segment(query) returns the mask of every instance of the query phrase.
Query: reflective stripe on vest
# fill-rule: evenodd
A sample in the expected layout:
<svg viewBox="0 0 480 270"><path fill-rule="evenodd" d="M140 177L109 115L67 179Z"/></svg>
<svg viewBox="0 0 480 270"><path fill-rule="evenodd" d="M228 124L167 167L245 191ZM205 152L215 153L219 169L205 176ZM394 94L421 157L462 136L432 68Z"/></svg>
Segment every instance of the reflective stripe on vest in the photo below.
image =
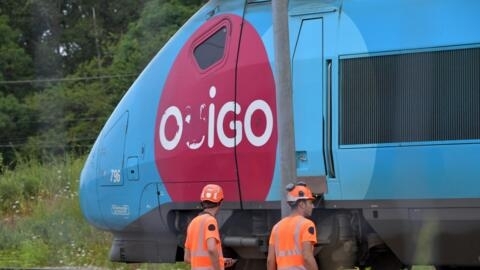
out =
<svg viewBox="0 0 480 270"><path fill-rule="evenodd" d="M275 236L275 252L277 264L277 270L305 270L305 269L300 239L300 230L305 221L304 219L301 219L296 222L295 228L293 232L294 241L294 245L293 249L284 250L280 250L280 234L276 231L278 231L278 226L275 226L274 232Z"/></svg>
<svg viewBox="0 0 480 270"><path fill-rule="evenodd" d="M198 230L198 235L197 244L191 252L191 270L213 270L213 266L211 265L211 261L209 255L208 250L204 249L204 245L205 235L204 233L205 229L205 224L209 216L204 216L200 222ZM221 258L223 258L222 249L219 252L219 259L221 270L224 267Z"/></svg>

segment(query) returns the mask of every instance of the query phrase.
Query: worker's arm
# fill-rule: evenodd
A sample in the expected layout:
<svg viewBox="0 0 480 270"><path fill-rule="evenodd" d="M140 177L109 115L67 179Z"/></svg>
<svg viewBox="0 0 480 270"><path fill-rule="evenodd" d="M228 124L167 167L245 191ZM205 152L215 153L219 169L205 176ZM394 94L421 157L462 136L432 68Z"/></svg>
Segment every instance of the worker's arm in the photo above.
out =
<svg viewBox="0 0 480 270"><path fill-rule="evenodd" d="M208 254L211 260L213 269L216 270L221 270L223 269L220 264L220 261L219 254L216 247L216 239L212 237L211 237L207 239L207 248Z"/></svg>
<svg viewBox="0 0 480 270"><path fill-rule="evenodd" d="M269 245L267 260L267 270L275 270L277 269L276 262L275 252L274 247L273 245Z"/></svg>
<svg viewBox="0 0 480 270"><path fill-rule="evenodd" d="M191 262L190 255L190 250L187 248L185 248L184 257L184 262L188 264L192 263Z"/></svg>
<svg viewBox="0 0 480 270"><path fill-rule="evenodd" d="M305 264L306 269L309 270L318 270L318 267L313 254L313 247L311 242L307 241L303 242L302 243L302 254Z"/></svg>

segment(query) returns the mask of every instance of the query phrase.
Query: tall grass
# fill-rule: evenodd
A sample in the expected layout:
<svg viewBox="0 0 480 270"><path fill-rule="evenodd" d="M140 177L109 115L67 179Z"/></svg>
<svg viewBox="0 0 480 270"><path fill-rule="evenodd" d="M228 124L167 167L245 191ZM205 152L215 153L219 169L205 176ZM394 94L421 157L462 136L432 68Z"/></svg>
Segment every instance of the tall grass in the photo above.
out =
<svg viewBox="0 0 480 270"><path fill-rule="evenodd" d="M100 231L87 224L81 213L78 197L79 175L84 162L84 158L74 158L67 156L63 159L57 159L46 164L36 160L21 161L14 170L1 167L0 187L0 268L9 267L32 267L71 266L96 267L111 269L185 269L183 264L164 264L152 265L113 263L108 260L108 254L112 238L109 233Z"/></svg>
<svg viewBox="0 0 480 270"><path fill-rule="evenodd" d="M109 266L107 259L110 237L107 233L98 231L87 224L82 217L78 201L78 184L80 172L83 165L83 158L74 159L67 156L63 159L58 159L44 164L37 160L20 161L14 170L4 168L0 180L0 213L2 218L0 225L0 266L17 267L64 266L89 266L98 264L102 266Z"/></svg>

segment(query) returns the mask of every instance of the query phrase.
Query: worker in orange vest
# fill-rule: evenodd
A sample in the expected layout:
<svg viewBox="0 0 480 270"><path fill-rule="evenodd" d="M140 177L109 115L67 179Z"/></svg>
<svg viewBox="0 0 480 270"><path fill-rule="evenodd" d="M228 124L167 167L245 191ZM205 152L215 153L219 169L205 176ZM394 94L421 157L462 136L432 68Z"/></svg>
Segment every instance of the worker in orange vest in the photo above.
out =
<svg viewBox="0 0 480 270"><path fill-rule="evenodd" d="M285 217L278 222L272 229L269 241L269 246L267 260L267 270L319 270L313 252L314 246L317 242L315 225L311 220L306 218L311 216L314 207L313 202L315 198L306 184L302 182L287 185L287 201L292 210L289 216Z"/></svg>
<svg viewBox="0 0 480 270"><path fill-rule="evenodd" d="M224 197L222 188L218 185L212 184L207 184L202 190L200 198L203 211L190 222L187 229L187 233L185 245L184 261L190 264L192 270L222 270L233 265L237 261L230 258L224 258L222 248L217 221L215 217L219 210Z"/></svg>

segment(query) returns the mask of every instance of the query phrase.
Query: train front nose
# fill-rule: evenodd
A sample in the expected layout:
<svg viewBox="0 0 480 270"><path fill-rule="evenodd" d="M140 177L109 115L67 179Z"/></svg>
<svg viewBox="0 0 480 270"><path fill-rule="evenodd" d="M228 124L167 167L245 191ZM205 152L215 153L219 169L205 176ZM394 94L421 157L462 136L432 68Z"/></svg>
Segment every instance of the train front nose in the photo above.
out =
<svg viewBox="0 0 480 270"><path fill-rule="evenodd" d="M100 208L99 203L97 189L97 174L95 158L96 154L96 147L94 146L86 161L81 173L80 179L79 192L79 196L81 209L84 216L89 223L101 229L106 229L104 221L102 217Z"/></svg>

